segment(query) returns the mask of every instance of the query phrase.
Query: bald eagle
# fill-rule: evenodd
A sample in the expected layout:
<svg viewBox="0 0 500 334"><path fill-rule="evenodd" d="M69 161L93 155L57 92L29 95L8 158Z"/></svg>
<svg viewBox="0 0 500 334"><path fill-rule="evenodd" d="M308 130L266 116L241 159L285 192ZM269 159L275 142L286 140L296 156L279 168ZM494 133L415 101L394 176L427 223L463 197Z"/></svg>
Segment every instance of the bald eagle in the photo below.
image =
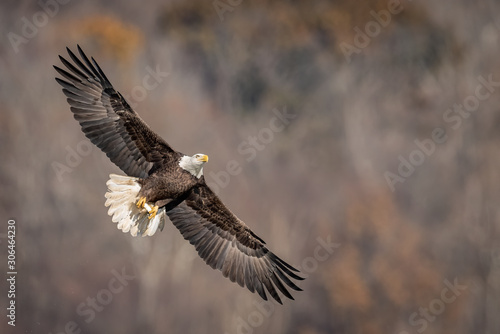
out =
<svg viewBox="0 0 500 334"><path fill-rule="evenodd" d="M112 85L94 59L90 60L78 45L79 58L67 47L67 51L73 63L60 56L59 57L66 70L54 65L55 70L65 79L56 78L66 96L74 117L78 121L85 136L111 159L127 176L111 174L107 182L106 205L109 209L108 213L119 229L134 236L150 236L163 229L167 216L183 237L193 245L201 258L214 269L220 270L224 276L253 292L257 292L263 299L267 300L266 290L277 302L282 303L277 290L287 297L293 299L286 286L297 291L302 291L291 279L302 280L297 270L274 254L265 246L265 242L259 237L242 221L227 208L205 182L203 168L208 159L207 155L200 153L189 156L175 150L146 124Z"/></svg>

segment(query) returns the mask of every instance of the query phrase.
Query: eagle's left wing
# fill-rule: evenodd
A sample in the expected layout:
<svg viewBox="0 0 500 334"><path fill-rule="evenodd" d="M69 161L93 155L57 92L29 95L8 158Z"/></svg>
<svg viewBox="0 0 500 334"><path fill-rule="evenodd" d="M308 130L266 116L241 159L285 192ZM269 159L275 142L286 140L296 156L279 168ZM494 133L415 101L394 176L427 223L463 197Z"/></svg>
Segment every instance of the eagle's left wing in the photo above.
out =
<svg viewBox="0 0 500 334"><path fill-rule="evenodd" d="M293 272L299 272L267 249L263 240L257 236L223 204L221 200L213 193L209 187L204 184L192 189L184 201L166 213L171 221L180 231L184 238L194 245L200 257L214 269L220 270L224 276L243 287L245 286L252 292L256 292L265 300L267 300L266 289L274 299L281 303L276 288L289 298L293 298L283 283L294 290L300 291L302 290L289 279L303 280L304 279Z"/></svg>
<svg viewBox="0 0 500 334"><path fill-rule="evenodd" d="M109 157L111 161L129 176L144 178L167 162L179 158L179 153L174 150L142 120L139 116L130 106L119 92L115 90L110 82L97 63L93 58L89 59L78 45L79 59L69 48L67 51L73 63L60 56L61 61L66 68L66 70L54 65L55 70L65 79L55 78L62 87L75 118L79 122L86 137Z"/></svg>

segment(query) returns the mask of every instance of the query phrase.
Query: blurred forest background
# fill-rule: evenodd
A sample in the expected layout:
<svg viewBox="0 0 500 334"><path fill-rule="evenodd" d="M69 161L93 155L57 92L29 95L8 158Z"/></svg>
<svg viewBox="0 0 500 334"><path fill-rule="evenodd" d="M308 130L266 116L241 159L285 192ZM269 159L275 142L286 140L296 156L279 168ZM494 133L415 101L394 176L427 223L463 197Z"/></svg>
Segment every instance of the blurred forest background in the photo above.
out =
<svg viewBox="0 0 500 334"><path fill-rule="evenodd" d="M1 280L1 333L285 333L318 334L500 333L500 84L500 8L499 1L304 1L237 0L175 1L5 1L0 2L0 109L0 210L3 221L0 237L3 268L7 258L6 219L15 219L17 228L17 316L15 329L6 323L7 284ZM208 267L171 224L152 238L134 238L117 230L104 207L107 175L121 172L96 148L90 146L73 118L52 68L67 46L75 49L77 44L97 60L117 90L124 94L146 122L175 148L187 154L202 152L211 156L204 173L224 202L262 238L274 252L308 276L300 285L305 291L294 294L296 301L286 300L283 306L265 302ZM277 114L295 115L277 131L271 130ZM433 133L446 138L444 142L432 143ZM236 172L226 164L234 159L240 167ZM464 104L470 112L452 108Z"/></svg>

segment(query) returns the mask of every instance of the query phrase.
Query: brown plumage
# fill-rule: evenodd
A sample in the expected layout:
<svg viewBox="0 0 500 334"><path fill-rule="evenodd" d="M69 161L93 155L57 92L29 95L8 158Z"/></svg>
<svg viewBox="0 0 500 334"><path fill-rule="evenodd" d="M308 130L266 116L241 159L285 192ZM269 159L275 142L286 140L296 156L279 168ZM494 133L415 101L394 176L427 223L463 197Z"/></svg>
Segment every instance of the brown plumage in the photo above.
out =
<svg viewBox="0 0 500 334"><path fill-rule="evenodd" d="M80 124L85 135L111 159L127 176L111 175L108 185L106 206L110 206L109 213L120 229L133 235L153 235L157 228L162 229L167 217L196 249L201 258L213 268L221 271L224 276L253 292L257 292L263 299L267 300L266 290L275 300L282 303L277 290L287 297L293 299L287 288L301 290L291 279L302 280L295 269L268 250L263 240L256 235L224 205L206 184L203 175L203 165L209 158L201 154L189 157L171 148L161 137L154 133L113 87L93 57L90 61L78 45L79 58L67 48L68 53L74 64L59 56L66 69L53 66L64 79L55 78L62 87L75 118Z"/></svg>

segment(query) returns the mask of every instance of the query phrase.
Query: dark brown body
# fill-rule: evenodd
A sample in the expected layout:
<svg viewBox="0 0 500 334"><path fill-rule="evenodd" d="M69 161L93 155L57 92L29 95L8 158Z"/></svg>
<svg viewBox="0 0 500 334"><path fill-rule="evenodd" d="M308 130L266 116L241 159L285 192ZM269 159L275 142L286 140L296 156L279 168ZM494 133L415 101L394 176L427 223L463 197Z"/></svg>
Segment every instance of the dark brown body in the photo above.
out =
<svg viewBox="0 0 500 334"><path fill-rule="evenodd" d="M173 161L163 168L153 173L146 178L138 181L142 187L139 193L139 197L146 197L147 201L161 207L163 206L172 200L183 197L190 190L199 183L201 183L203 178L198 179L193 175L180 167L178 162Z"/></svg>

